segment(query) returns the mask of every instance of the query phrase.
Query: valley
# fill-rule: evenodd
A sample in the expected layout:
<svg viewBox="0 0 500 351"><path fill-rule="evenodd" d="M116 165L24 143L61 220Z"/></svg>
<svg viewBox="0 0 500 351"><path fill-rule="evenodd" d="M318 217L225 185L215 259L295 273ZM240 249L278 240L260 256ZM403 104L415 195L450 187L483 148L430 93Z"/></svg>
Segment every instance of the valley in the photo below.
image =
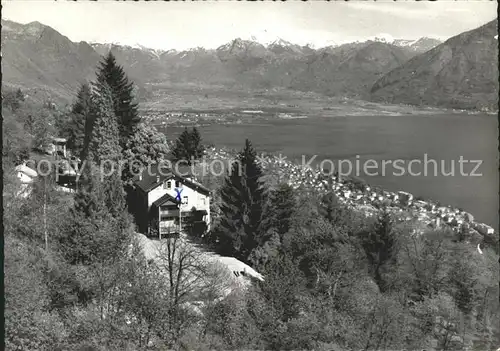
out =
<svg viewBox="0 0 500 351"><path fill-rule="evenodd" d="M176 125L244 123L263 121L270 119L297 118L306 118L311 115L325 117L385 115L389 116L406 115L420 115L449 113L454 111L438 108L370 102L342 97L330 97L314 92L303 92L279 88L253 91L241 89L228 89L224 87L213 87L179 84L158 83L146 85L146 90L151 92L149 99L141 103L141 112L147 120L152 122L156 125Z"/></svg>

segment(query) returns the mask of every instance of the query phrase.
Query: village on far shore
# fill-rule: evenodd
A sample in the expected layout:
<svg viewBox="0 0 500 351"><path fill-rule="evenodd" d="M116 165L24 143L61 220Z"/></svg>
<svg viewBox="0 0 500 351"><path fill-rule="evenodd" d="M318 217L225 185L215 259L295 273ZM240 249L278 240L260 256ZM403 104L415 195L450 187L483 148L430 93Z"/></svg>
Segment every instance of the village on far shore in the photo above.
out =
<svg viewBox="0 0 500 351"><path fill-rule="evenodd" d="M398 222L411 225L415 234L420 234L427 230L447 228L455 232L468 231L471 236L479 235L483 237L493 236L495 232L494 228L483 223L476 222L473 215L467 212L451 206L444 206L430 200L426 201L414 199L414 195L404 191L391 192L356 181L348 177L338 180L334 175L326 175L318 166L314 169L309 167L304 167L291 161L285 160L277 155L266 155L261 164L266 174L270 177L287 183L296 189L302 188L321 193L332 191L336 195L340 202L368 217L375 216L383 207L392 213ZM208 159L214 158L224 160L234 158L234 150L211 148L207 150Z"/></svg>

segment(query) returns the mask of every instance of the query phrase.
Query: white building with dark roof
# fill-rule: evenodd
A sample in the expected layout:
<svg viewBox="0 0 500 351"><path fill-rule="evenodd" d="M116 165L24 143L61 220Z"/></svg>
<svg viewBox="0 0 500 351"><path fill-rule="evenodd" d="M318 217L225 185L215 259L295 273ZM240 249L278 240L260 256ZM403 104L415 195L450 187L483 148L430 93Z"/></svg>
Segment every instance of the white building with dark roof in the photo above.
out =
<svg viewBox="0 0 500 351"><path fill-rule="evenodd" d="M25 165L17 165L15 169L17 172L17 176L21 182L21 183L26 184L30 184L34 182L34 180L38 175L36 171L32 169Z"/></svg>
<svg viewBox="0 0 500 351"><path fill-rule="evenodd" d="M174 170L167 167L158 167L156 164L133 178L133 187L129 194L129 208L134 215L139 231L144 234L150 234L154 231L159 231L159 235L179 234L183 229L182 223L189 217L194 216L194 223L204 222L208 229L210 224L210 190L197 182L188 168Z"/></svg>

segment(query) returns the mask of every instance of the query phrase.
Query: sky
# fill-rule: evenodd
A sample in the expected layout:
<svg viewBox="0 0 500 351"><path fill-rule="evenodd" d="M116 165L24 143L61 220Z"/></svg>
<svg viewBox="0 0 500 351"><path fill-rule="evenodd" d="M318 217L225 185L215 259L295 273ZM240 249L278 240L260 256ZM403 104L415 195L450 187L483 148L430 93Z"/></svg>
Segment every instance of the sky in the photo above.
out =
<svg viewBox="0 0 500 351"><path fill-rule="evenodd" d="M416 39L426 36L444 40L459 33L476 28L496 18L497 1L473 0L425 2L407 1L371 1L327 2L323 1L293 2L231 2L227 1L209 2L119 2L107 0L95 2L82 1L6 0L2 2L2 18L21 23L37 21L50 26L73 41L80 41L134 45L138 44L155 49L175 49L179 50L196 47L214 48L236 38L251 39L266 43L279 38L301 45L310 44L315 47L339 44L381 36L402 39Z"/></svg>

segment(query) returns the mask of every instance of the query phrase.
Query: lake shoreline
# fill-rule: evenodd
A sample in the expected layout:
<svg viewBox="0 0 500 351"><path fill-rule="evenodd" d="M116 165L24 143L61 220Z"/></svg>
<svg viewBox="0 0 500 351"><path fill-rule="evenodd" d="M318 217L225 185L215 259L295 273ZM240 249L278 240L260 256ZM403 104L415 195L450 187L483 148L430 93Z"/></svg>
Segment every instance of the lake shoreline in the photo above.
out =
<svg viewBox="0 0 500 351"><path fill-rule="evenodd" d="M259 155L259 160L268 181L271 176L275 181L287 183L295 189L301 189L325 194L331 191L335 194L341 203L368 217L374 217L384 208L394 215L398 222L410 225L414 233L421 233L427 230L448 229L456 233L464 229L473 235L480 235L486 241L490 242L497 232L494 228L484 223L476 221L473 214L450 205L444 205L432 200L417 200L411 193L401 190L396 192L386 190L381 187L371 185L363 179L348 177L340 180L331 175L327 175L318 167L304 167L291 161L283 160L282 155L266 154L268 155ZM226 163L237 156L237 151L226 148L211 147L206 152L206 159L210 160L219 159Z"/></svg>

